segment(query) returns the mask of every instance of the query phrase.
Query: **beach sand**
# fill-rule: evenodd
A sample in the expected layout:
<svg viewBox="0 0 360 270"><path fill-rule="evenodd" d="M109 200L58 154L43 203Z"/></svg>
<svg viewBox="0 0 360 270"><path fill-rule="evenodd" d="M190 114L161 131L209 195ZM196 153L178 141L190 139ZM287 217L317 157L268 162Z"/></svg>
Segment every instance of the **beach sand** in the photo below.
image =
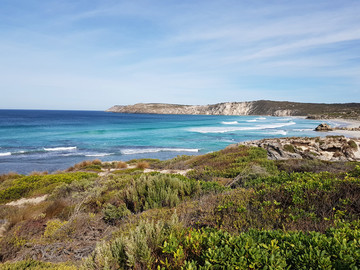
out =
<svg viewBox="0 0 360 270"><path fill-rule="evenodd" d="M359 128L360 126L360 120L344 119L319 119L325 123L329 123L332 127L335 126L331 124L332 123L336 123L337 124L341 127L354 128ZM343 135L347 137L356 138L360 138L360 131L342 130L333 130L335 131L326 132L330 135Z"/></svg>

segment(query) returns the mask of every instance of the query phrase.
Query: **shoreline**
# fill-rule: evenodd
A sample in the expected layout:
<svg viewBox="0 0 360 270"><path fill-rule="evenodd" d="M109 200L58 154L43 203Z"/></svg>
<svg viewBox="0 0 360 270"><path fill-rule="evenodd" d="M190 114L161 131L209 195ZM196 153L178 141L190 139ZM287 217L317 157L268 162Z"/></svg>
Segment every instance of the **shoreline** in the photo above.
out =
<svg viewBox="0 0 360 270"><path fill-rule="evenodd" d="M329 123L331 127L334 127L333 123L338 124L340 125L337 127L355 128L359 128L360 126L360 120L333 118L331 119L318 119L318 120L323 122L324 123ZM343 135L347 137L354 138L360 138L360 131L346 130L334 130L332 131L326 131L331 135Z"/></svg>

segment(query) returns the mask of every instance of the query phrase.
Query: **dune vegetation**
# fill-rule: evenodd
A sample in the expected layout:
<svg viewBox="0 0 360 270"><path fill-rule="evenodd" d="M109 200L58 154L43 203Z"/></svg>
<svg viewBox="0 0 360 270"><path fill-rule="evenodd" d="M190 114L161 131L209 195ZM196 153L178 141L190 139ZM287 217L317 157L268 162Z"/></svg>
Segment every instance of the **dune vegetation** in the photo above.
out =
<svg viewBox="0 0 360 270"><path fill-rule="evenodd" d="M239 146L200 156L179 156L170 160L163 161L152 159L117 162L85 161L75 165L66 171L49 174L20 175L13 173L0 176L0 269L326 269L360 269L360 164L356 162L332 162L317 160L268 160L266 151L262 148ZM36 204L11 205L7 203L23 198L31 198L46 195L46 199Z"/></svg>

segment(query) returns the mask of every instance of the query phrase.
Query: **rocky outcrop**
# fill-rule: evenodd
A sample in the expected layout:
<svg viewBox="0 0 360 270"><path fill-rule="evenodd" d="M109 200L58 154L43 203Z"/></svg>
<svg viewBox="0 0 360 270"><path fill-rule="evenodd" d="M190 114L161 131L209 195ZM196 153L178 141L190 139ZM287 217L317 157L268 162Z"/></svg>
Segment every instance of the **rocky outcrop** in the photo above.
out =
<svg viewBox="0 0 360 270"><path fill-rule="evenodd" d="M310 114L320 114L337 113L344 112L346 116L348 112L360 114L360 103L336 104L297 103L293 102L278 101L258 100L260 101L238 102L229 102L210 105L183 105L175 104L153 103L141 103L126 106L116 105L108 109L107 112L128 113L161 114L183 114L206 115L259 115L282 116L306 116Z"/></svg>
<svg viewBox="0 0 360 270"><path fill-rule="evenodd" d="M284 138L264 139L260 140L243 142L238 144L227 146L232 147L241 145L261 147L267 150L269 159L277 160L294 159L317 159L331 161L360 161L360 139L351 138L352 139L341 136L329 136L325 137L305 138L296 137Z"/></svg>
<svg viewBox="0 0 360 270"><path fill-rule="evenodd" d="M315 131L323 131L328 132L326 131L331 131L333 130L330 125L329 125L325 123L321 123L323 124L319 124L315 129Z"/></svg>
<svg viewBox="0 0 360 270"><path fill-rule="evenodd" d="M360 131L360 126L358 127L336 127L332 128L329 124L323 123L319 125L313 130L317 131L321 131L320 132L324 131L325 132L337 130L354 131Z"/></svg>

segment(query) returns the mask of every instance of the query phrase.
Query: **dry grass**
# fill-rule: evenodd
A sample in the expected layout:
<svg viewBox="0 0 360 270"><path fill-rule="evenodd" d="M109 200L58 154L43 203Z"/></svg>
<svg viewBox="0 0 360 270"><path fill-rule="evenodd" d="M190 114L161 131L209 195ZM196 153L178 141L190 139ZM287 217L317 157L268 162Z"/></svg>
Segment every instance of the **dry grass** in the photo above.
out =
<svg viewBox="0 0 360 270"><path fill-rule="evenodd" d="M139 169L145 169L150 167L150 166L149 162L145 161L141 161L137 163L136 168Z"/></svg>
<svg viewBox="0 0 360 270"><path fill-rule="evenodd" d="M124 169L128 167L127 163L123 162L124 161L120 161L115 163L115 168L120 169Z"/></svg>
<svg viewBox="0 0 360 270"><path fill-rule="evenodd" d="M97 159L93 160L85 160L81 162L76 164L73 166L68 168L66 171L72 171L85 169L87 167L95 165L99 166L103 165L102 164L101 160Z"/></svg>
<svg viewBox="0 0 360 270"><path fill-rule="evenodd" d="M0 183L6 180L16 178L21 176L18 173L14 172L8 172L10 173L0 175Z"/></svg>
<svg viewBox="0 0 360 270"><path fill-rule="evenodd" d="M42 214L49 205L49 202L42 202L42 203L35 205L27 205L23 207L19 207L9 206L3 207L3 208L1 212L1 217L6 219L9 223L8 228L9 229L13 227L20 222L29 220L34 219L41 216Z"/></svg>
<svg viewBox="0 0 360 270"><path fill-rule="evenodd" d="M96 159L92 161L92 165L101 165L102 164L101 160L97 159Z"/></svg>

